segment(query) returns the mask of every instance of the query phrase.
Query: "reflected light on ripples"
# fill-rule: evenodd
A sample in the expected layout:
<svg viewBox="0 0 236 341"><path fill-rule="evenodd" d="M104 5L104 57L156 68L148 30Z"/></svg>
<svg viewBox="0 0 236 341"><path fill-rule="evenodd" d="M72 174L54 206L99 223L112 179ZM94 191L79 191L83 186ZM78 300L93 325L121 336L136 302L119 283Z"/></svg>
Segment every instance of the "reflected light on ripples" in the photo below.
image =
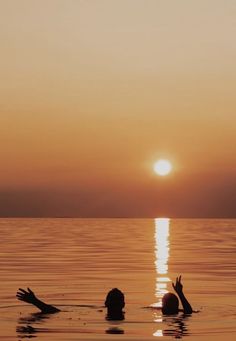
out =
<svg viewBox="0 0 236 341"><path fill-rule="evenodd" d="M162 330L158 330L152 335L158 337L163 337L163 331Z"/></svg>
<svg viewBox="0 0 236 341"><path fill-rule="evenodd" d="M168 271L169 247L169 231L170 219L166 218L156 218L155 221L155 265L157 274L156 285L156 291L155 296L159 299L155 306L161 306L161 301L164 294L168 292L167 289L167 284L170 280L168 276L167 277Z"/></svg>

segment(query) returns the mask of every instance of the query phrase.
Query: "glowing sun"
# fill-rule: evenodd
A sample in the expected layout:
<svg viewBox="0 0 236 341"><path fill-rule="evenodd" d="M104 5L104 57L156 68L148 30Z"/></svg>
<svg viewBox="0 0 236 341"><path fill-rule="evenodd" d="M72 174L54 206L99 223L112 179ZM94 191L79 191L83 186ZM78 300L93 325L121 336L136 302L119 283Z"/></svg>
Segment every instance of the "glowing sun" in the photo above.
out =
<svg viewBox="0 0 236 341"><path fill-rule="evenodd" d="M172 170L172 165L170 161L165 159L161 159L157 161L156 161L153 166L154 171L157 175L161 176L165 176L169 174Z"/></svg>

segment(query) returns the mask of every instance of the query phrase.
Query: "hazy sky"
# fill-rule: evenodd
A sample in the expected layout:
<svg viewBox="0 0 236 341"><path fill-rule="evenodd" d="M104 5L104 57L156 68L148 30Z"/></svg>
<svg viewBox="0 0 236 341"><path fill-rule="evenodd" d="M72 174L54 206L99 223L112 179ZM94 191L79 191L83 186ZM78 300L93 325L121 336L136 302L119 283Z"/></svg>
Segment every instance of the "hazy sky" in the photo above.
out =
<svg viewBox="0 0 236 341"><path fill-rule="evenodd" d="M235 217L236 187L236 95L236 43L236 0L108 0L0 0L0 76L0 154L1 158L0 177L0 216L82 216L95 217L126 216L155 217L159 216L196 217ZM171 159L175 171L169 176L162 179L153 173L152 165L159 157Z"/></svg>

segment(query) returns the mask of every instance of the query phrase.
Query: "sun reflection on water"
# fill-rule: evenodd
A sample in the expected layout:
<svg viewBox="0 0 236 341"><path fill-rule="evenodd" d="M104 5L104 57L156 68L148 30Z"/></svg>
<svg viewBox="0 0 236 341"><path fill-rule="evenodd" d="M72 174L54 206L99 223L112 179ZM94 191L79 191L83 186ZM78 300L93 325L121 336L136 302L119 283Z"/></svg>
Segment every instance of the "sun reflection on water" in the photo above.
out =
<svg viewBox="0 0 236 341"><path fill-rule="evenodd" d="M163 331L162 330L158 330L152 335L158 337L163 337Z"/></svg>
<svg viewBox="0 0 236 341"><path fill-rule="evenodd" d="M167 289L167 284L170 280L168 276L168 270L169 248L169 233L170 219L166 218L156 218L155 221L155 265L157 274L156 281L156 290L155 295L159 301L153 305L156 306L161 306L161 301L164 294L168 292Z"/></svg>

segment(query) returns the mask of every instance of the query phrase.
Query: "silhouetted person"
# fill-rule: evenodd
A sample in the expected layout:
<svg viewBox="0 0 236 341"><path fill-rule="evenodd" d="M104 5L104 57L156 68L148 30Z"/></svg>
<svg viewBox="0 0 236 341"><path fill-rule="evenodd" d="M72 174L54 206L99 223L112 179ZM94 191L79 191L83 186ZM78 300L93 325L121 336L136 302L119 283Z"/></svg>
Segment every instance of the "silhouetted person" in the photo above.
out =
<svg viewBox="0 0 236 341"><path fill-rule="evenodd" d="M124 314L123 309L125 305L125 302L124 295L119 289L115 288L108 292L105 302L105 305L107 309L107 319L110 320L123 320L124 318Z"/></svg>
<svg viewBox="0 0 236 341"><path fill-rule="evenodd" d="M191 306L185 296L183 292L183 286L181 282L181 276L180 276L176 278L176 284L172 283L172 285L176 293L177 293L178 297L176 295L172 293L168 293L163 296L162 301L162 313L166 315L171 315L176 314L180 311L183 311L185 315L186 314L192 314L193 311ZM178 296L182 304L183 308L183 310L179 309L179 303Z"/></svg>

